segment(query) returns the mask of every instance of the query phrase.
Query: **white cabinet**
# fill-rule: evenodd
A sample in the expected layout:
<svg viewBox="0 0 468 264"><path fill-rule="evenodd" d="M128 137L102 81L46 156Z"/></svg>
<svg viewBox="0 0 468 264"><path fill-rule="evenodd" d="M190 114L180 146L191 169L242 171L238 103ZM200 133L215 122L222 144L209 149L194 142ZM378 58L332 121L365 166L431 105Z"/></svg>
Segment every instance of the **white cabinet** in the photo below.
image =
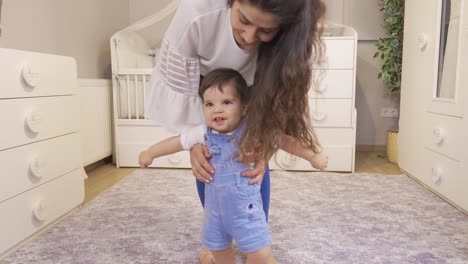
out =
<svg viewBox="0 0 468 264"><path fill-rule="evenodd" d="M355 155L356 121L355 98L356 65L357 47L357 34L353 28L342 25L329 25L325 32L324 42L326 51L322 63L313 67L314 71L311 77L311 88L308 95L310 111L313 125L318 138L329 158L328 171L345 171L350 172L354 171ZM270 162L270 169L301 170L315 170L308 162L299 158L278 150Z"/></svg>
<svg viewBox="0 0 468 264"><path fill-rule="evenodd" d="M465 137L468 133L468 95L467 91L468 83L468 75L465 71L468 67L468 3L464 0L452 0L449 6L445 0L432 1L417 0L405 2L405 21L401 102L400 117L399 148L399 164L402 170L454 205L468 212L468 176L467 172L468 160L468 141ZM425 8L421 9L424 4Z"/></svg>
<svg viewBox="0 0 468 264"><path fill-rule="evenodd" d="M0 255L6 252L81 204L84 198L84 171L81 164L79 124L79 99L77 92L76 62L71 58L16 50L0 49L0 121L2 128L0 139L0 166L1 170L0 185L0 225Z"/></svg>

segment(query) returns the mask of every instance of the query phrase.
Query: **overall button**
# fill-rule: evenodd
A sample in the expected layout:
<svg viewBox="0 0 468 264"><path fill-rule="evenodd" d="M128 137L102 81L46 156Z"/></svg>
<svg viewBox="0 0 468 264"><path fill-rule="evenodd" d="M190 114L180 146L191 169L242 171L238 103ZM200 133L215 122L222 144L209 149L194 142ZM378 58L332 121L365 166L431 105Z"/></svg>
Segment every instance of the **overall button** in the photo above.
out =
<svg viewBox="0 0 468 264"><path fill-rule="evenodd" d="M214 155L218 155L221 154L221 151L220 147L216 146L211 146L209 150L210 150L210 153Z"/></svg>

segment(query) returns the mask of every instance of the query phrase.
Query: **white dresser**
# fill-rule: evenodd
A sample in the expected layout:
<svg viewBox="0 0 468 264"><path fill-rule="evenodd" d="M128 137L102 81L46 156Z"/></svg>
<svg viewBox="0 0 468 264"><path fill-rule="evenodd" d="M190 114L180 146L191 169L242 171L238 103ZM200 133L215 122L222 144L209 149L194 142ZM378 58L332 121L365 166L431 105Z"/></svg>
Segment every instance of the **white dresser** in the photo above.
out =
<svg viewBox="0 0 468 264"><path fill-rule="evenodd" d="M81 160L79 101L77 93L77 72L75 60L68 57L5 49L0 49L0 122L1 126L0 143L0 228L0 256L79 205L84 199L84 173Z"/></svg>
<svg viewBox="0 0 468 264"><path fill-rule="evenodd" d="M468 126L468 2L460 0L453 0L449 6L446 1L433 1L415 0L405 2L405 20L403 56L399 143L399 165L403 171L460 209L468 213L468 142L467 138ZM419 8L424 5L424 9Z"/></svg>
<svg viewBox="0 0 468 264"><path fill-rule="evenodd" d="M312 85L309 94L309 104L311 112L312 123L321 145L329 158L328 171L345 171L350 172L354 171L355 155L356 122L355 95L357 44L357 34L353 28L343 25L328 25L325 32L324 41L326 48L323 63L314 67L314 71L311 80ZM307 161L279 150L270 161L270 169L301 170L315 170Z"/></svg>

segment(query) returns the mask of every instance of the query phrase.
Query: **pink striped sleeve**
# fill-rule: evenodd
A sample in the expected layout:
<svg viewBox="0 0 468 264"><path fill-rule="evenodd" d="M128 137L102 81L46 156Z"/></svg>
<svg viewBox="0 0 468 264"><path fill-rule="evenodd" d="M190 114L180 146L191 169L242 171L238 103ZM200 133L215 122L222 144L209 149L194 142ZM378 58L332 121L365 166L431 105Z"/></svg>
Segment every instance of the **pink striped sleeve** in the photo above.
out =
<svg viewBox="0 0 468 264"><path fill-rule="evenodd" d="M200 73L199 64L199 58L187 58L182 56L171 50L169 42L166 40L162 43L160 58L160 70L161 76L165 84L173 90L188 95L197 95L198 93Z"/></svg>

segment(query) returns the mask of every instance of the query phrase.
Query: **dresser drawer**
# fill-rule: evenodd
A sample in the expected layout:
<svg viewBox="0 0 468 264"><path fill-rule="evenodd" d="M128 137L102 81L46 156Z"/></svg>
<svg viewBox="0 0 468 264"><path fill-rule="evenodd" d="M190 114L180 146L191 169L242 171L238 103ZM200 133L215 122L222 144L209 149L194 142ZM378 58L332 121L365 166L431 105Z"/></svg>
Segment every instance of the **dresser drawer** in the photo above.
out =
<svg viewBox="0 0 468 264"><path fill-rule="evenodd" d="M0 124L2 124L2 135L0 138L0 150L1 150L42 140L57 136L79 131L79 105L77 96L58 96L56 97L48 97L0 100Z"/></svg>
<svg viewBox="0 0 468 264"><path fill-rule="evenodd" d="M319 99L313 98L309 100L310 113L312 120L312 125L315 127L350 127L352 123L353 102L352 99Z"/></svg>
<svg viewBox="0 0 468 264"><path fill-rule="evenodd" d="M426 148L427 148L461 162L462 153L465 149L460 146L460 142L464 142L466 136L462 135L463 128L462 127L463 119L449 116L428 113L426 122L428 125L423 134Z"/></svg>
<svg viewBox="0 0 468 264"><path fill-rule="evenodd" d="M77 86L76 63L74 59L69 57L6 49L0 49L0 69L2 82L0 92L0 98L13 98L73 94L77 94Z"/></svg>
<svg viewBox="0 0 468 264"><path fill-rule="evenodd" d="M355 66L355 60L354 55L356 54L355 47L355 40L351 39L324 39L325 49L325 53L322 62L314 67L314 69L353 69Z"/></svg>
<svg viewBox="0 0 468 264"><path fill-rule="evenodd" d="M324 145L323 147L325 152L328 156L328 164L327 171L349 171L349 172L353 170L354 151L352 146ZM271 170L287 170L302 171L317 170L311 166L309 162L303 159L280 150L276 153L275 153L269 163Z"/></svg>
<svg viewBox="0 0 468 264"><path fill-rule="evenodd" d="M353 98L354 70L314 70L311 80L311 87L308 94L309 98L344 98L349 99Z"/></svg>
<svg viewBox="0 0 468 264"><path fill-rule="evenodd" d="M2 239L0 239L0 253L5 251L22 241L79 205L83 201L84 197L83 170L79 169L52 181L0 203L0 212L4 215L0 219L0 234L2 234Z"/></svg>
<svg viewBox="0 0 468 264"><path fill-rule="evenodd" d="M424 166L423 174L421 180L433 190L454 203L466 210L468 210L468 197L467 193L468 180L468 176L466 172L466 167L464 167L458 162L430 150L425 149L424 155L426 156L427 166Z"/></svg>
<svg viewBox="0 0 468 264"><path fill-rule="evenodd" d="M0 151L0 168L7 173L7 177L0 177L0 202L65 174L81 167L81 158L79 150L81 146L78 133L74 133L63 136L18 147Z"/></svg>
<svg viewBox="0 0 468 264"><path fill-rule="evenodd" d="M333 145L354 146L355 144L355 128L331 128L319 127L315 127L314 130L319 141L321 145Z"/></svg>

